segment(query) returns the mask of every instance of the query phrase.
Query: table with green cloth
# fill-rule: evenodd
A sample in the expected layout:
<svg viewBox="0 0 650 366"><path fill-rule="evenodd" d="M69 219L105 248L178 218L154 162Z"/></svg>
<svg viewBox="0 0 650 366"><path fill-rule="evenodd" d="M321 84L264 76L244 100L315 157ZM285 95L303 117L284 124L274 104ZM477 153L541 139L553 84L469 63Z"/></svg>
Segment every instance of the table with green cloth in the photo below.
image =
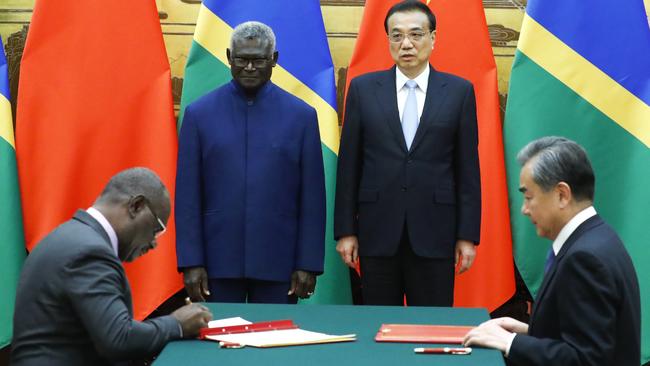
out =
<svg viewBox="0 0 650 366"><path fill-rule="evenodd" d="M185 366L202 365L219 366L238 365L252 365L357 366L370 365L374 366L437 365L478 365L483 366L504 365L503 357L499 351L474 347L471 355L415 354L413 348L418 347L439 347L443 345L408 343L379 343L374 340L376 333L383 323L454 325L477 325L490 318L486 310L476 308L411 307L387 306L240 304L208 303L215 319L220 319L239 316L251 322L291 319L302 329L334 335L357 334L357 341L351 342L307 345L271 348L261 348L247 347L239 349L219 348L218 341L180 340L169 343L154 362L154 366L179 365Z"/></svg>

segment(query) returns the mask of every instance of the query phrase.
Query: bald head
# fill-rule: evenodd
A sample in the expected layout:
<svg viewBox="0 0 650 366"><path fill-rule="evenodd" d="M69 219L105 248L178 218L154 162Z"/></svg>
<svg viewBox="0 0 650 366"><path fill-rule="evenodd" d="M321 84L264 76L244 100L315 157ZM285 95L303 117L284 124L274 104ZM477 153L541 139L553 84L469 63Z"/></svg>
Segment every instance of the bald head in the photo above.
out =
<svg viewBox="0 0 650 366"><path fill-rule="evenodd" d="M169 195L168 191L157 174L148 168L140 167L135 167L120 172L112 177L105 187L96 203L115 204L139 195L143 196L153 205L162 210L166 207L169 207Z"/></svg>

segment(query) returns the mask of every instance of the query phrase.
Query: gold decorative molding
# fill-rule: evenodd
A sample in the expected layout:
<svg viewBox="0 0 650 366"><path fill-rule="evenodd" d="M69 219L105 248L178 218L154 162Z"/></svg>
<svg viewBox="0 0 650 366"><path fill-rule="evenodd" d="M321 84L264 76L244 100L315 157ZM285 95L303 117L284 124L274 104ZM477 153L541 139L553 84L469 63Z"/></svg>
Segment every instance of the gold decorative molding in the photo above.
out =
<svg viewBox="0 0 650 366"><path fill-rule="evenodd" d="M518 9L524 11L527 4L527 0L483 0L483 5L486 9L490 8L501 9Z"/></svg>
<svg viewBox="0 0 650 366"><path fill-rule="evenodd" d="M321 6L365 6L365 0L321 0L320 2Z"/></svg>
<svg viewBox="0 0 650 366"><path fill-rule="evenodd" d="M327 37L330 38L349 38L356 39L356 38L358 35L358 33L356 32L327 32Z"/></svg>
<svg viewBox="0 0 650 366"><path fill-rule="evenodd" d="M500 24L489 24L488 29L492 47L510 47L515 48L520 32L513 29L508 28Z"/></svg>

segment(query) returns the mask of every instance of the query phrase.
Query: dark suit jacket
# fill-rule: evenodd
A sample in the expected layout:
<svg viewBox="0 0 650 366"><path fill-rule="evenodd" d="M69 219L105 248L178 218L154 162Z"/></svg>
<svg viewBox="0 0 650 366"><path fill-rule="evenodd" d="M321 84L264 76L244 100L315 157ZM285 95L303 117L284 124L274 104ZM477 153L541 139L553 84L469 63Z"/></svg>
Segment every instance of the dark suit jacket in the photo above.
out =
<svg viewBox="0 0 650 366"><path fill-rule="evenodd" d="M406 221L412 248L417 255L432 258L448 258L454 255L455 242L460 238L478 243L480 235L481 200L475 96L471 83L458 77L430 69L425 105L411 149L407 151L398 111L396 91L395 71L394 67L389 70L362 75L352 80L349 88L338 165L335 211L335 236L358 235L361 256L390 256L395 254L399 245L403 226Z"/></svg>
<svg viewBox="0 0 650 366"><path fill-rule="evenodd" d="M178 267L204 266L210 278L249 278L261 280L288 282L294 270L303 270L320 273L324 270L325 198L323 160L316 111L300 99L286 92L269 81L258 92L254 100L248 100L238 84L233 81L210 92L187 107L180 135L175 205Z"/></svg>
<svg viewBox="0 0 650 366"><path fill-rule="evenodd" d="M565 243L556 258L555 264L550 268L542 283L533 308L528 335L516 335L509 354L509 363L516 365L585 365L640 366L640 299L638 283L632 261L617 234L597 215L582 223Z"/></svg>
<svg viewBox="0 0 650 366"><path fill-rule="evenodd" d="M78 211L73 218L60 226L42 240L28 256L24 264L18 287L14 317L14 328L11 361L11 365L103 365L130 359L139 359L152 355L161 350L168 340L180 337L179 323L170 315L143 322L135 321L132 317L132 303L130 289L123 267L112 248L107 234L98 222L84 211Z"/></svg>

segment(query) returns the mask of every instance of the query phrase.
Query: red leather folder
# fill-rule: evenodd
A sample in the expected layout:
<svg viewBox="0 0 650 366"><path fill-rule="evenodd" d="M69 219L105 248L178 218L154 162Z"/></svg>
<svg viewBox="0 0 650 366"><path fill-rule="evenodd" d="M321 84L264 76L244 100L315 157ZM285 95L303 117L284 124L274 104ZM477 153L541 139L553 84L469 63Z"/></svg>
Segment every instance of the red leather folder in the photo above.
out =
<svg viewBox="0 0 650 366"><path fill-rule="evenodd" d="M341 342L356 341L356 334L338 335L332 335L304 330L300 329L292 320L275 320L248 324L201 329L199 339L203 339L207 340L220 342L221 347L228 348L241 348L245 346L264 348L316 344Z"/></svg>
<svg viewBox="0 0 650 366"><path fill-rule="evenodd" d="M398 324L383 324L375 336L375 341L380 342L427 343L456 344L461 344L465 335L475 327L471 326L428 325Z"/></svg>
<svg viewBox="0 0 650 366"><path fill-rule="evenodd" d="M299 327L294 324L292 320L276 320L274 321L261 322L243 325L212 328L204 328L200 329L199 339L205 339L206 336L211 335L217 335L243 333L256 332L275 330L296 329Z"/></svg>

